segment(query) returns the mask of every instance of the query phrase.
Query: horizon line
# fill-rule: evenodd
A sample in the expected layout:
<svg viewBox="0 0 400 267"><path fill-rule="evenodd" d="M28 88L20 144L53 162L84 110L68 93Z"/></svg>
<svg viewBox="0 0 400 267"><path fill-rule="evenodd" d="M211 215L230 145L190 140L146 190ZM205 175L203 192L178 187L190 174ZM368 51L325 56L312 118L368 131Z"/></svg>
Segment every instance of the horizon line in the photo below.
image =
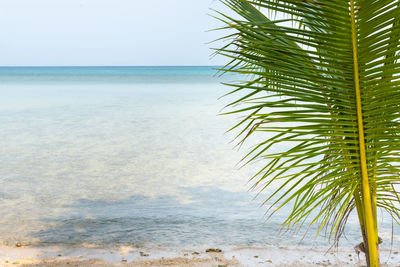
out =
<svg viewBox="0 0 400 267"><path fill-rule="evenodd" d="M0 68L5 67L220 67L224 65L0 65Z"/></svg>

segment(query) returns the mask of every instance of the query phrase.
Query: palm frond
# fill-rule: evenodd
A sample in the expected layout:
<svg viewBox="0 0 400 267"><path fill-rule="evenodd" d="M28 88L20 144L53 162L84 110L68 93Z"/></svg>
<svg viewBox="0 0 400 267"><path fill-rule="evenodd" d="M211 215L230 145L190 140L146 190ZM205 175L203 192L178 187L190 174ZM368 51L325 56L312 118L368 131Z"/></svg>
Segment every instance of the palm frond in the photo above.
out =
<svg viewBox="0 0 400 267"><path fill-rule="evenodd" d="M254 187L268 193L266 201L271 203L269 212L273 213L285 205L292 205L292 211L283 225L289 227L309 220L313 223L318 223L320 228L328 227L337 242L342 234L349 214L356 208L360 213L364 205L359 198L363 193L362 165L365 161L372 200L372 206L384 209L399 222L400 218L396 187L399 182L400 163L400 52L400 14L399 1L385 0L373 1L311 0L222 0L225 4L239 15L240 20L220 14L227 27L236 31L229 45L217 51L233 60L223 69L252 77L241 84L228 84L234 87L233 93L246 91L245 95L232 103L233 110L227 114L244 114L245 118L234 127L240 128L241 143L256 132L266 137L246 155L247 163L262 159L266 164L254 177ZM269 189L273 183L279 184L274 192ZM352 26L351 4L354 17ZM274 12L276 17L266 15ZM359 100L356 92L359 87ZM365 160L362 156L365 149Z"/></svg>

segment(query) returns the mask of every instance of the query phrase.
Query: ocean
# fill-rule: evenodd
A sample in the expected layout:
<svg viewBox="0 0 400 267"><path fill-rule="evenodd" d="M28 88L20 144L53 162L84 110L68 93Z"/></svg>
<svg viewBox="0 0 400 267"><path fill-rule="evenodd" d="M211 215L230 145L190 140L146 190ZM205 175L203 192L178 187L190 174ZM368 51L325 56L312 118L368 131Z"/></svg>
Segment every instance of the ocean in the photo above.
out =
<svg viewBox="0 0 400 267"><path fill-rule="evenodd" d="M331 247L327 236L323 234L316 238L313 227L307 234L303 231L281 232L280 225L288 211L284 210L267 220L265 215L266 207L261 205L266 196L250 190L252 183L248 181L258 168L252 165L241 168L239 162L246 152L246 146L238 151L232 141L234 135L225 132L237 122L237 116L218 116L232 97L219 98L230 90L220 83L242 79L232 75L218 76L215 67L0 67L0 242L13 247L18 242L35 246L80 246L88 244L99 247L122 245L141 247L167 247L232 246L236 247L267 246L306 246ZM355 217L351 217L341 245L351 247L362 241ZM392 222L386 219L380 221L386 246L390 246ZM394 230L394 245L398 246L398 236Z"/></svg>

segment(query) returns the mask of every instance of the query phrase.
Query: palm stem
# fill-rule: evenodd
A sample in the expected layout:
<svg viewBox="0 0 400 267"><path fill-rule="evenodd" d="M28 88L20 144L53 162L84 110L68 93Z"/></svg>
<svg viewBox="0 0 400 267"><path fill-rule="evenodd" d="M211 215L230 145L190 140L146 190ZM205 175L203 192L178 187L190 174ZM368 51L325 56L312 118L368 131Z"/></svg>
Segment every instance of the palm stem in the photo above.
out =
<svg viewBox="0 0 400 267"><path fill-rule="evenodd" d="M358 65L357 42L357 36L355 22L355 15L354 0L350 0L351 21L352 27L352 38L353 50L354 76L356 96L359 142L360 159L362 176L362 196L364 204L365 224L368 243L368 250L370 266L377 267L379 266L379 260L377 252L377 247L376 243L377 235L373 213L373 209L372 205L367 165L365 146L364 126L363 123L361 98Z"/></svg>

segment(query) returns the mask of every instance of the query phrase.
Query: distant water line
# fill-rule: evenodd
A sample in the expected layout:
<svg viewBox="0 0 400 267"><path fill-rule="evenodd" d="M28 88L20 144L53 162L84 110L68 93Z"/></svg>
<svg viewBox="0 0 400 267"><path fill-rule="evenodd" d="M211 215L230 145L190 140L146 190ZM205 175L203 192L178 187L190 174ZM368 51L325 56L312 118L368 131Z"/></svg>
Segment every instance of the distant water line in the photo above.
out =
<svg viewBox="0 0 400 267"><path fill-rule="evenodd" d="M158 66L151 66L135 67L125 66L103 67L82 67L79 66L75 67L0 67L0 81L7 83L13 82L18 83L85 83L112 83L116 84L133 83L193 83L197 82L206 83L214 83L220 80L217 74L217 66L194 66L190 67L182 66L174 66L170 67Z"/></svg>

